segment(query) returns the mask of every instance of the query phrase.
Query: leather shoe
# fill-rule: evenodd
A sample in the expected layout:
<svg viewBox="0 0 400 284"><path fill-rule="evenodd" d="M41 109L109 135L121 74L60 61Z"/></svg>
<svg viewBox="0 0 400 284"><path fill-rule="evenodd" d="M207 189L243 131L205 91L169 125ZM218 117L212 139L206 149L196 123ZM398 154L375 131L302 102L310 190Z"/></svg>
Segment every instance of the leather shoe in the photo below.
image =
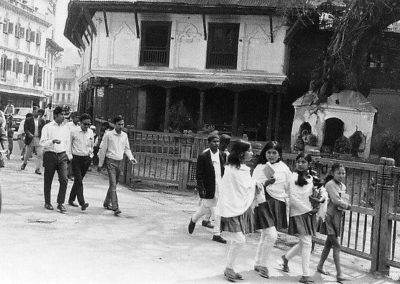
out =
<svg viewBox="0 0 400 284"><path fill-rule="evenodd" d="M70 201L67 203L71 206L75 207L79 207L77 204L72 201Z"/></svg>
<svg viewBox="0 0 400 284"><path fill-rule="evenodd" d="M202 226L212 229L215 227L210 223L212 222L204 220L203 220L202 222Z"/></svg>
<svg viewBox="0 0 400 284"><path fill-rule="evenodd" d="M21 166L21 170L25 170L27 164L25 163L24 162Z"/></svg>
<svg viewBox="0 0 400 284"><path fill-rule="evenodd" d="M54 210L53 206L50 204L46 203L44 207L49 210Z"/></svg>
<svg viewBox="0 0 400 284"><path fill-rule="evenodd" d="M87 203L85 203L85 204L81 206L81 210L84 211L85 211L88 206L89 208L89 204Z"/></svg>
<svg viewBox="0 0 400 284"><path fill-rule="evenodd" d="M117 208L117 209L112 210L114 211L114 215L117 216L123 212Z"/></svg>
<svg viewBox="0 0 400 284"><path fill-rule="evenodd" d="M36 169L35 172L36 174L41 175L42 174L40 170Z"/></svg>
<svg viewBox="0 0 400 284"><path fill-rule="evenodd" d="M189 234L192 234L194 230L196 223L191 220L193 219L190 219L190 222L188 226L188 230Z"/></svg>
<svg viewBox="0 0 400 284"><path fill-rule="evenodd" d="M220 243L226 244L228 242L224 239L219 235L213 235L212 240Z"/></svg>
<svg viewBox="0 0 400 284"><path fill-rule="evenodd" d="M104 209L109 210L113 210L111 205L110 204L106 205L108 204L103 204Z"/></svg>
<svg viewBox="0 0 400 284"><path fill-rule="evenodd" d="M65 213L66 211L66 209L63 204L59 204L58 203L57 208L60 212L61 213Z"/></svg>

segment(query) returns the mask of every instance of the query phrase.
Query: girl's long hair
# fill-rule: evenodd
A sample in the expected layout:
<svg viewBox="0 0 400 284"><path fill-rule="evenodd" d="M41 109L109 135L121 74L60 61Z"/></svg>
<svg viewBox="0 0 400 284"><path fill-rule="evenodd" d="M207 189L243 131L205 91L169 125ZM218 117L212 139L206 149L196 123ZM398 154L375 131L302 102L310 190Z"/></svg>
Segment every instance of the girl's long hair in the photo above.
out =
<svg viewBox="0 0 400 284"><path fill-rule="evenodd" d="M334 179L334 175L333 177L334 172L340 168L344 168L343 164L339 163L334 163L331 167L330 174L329 174L325 177L324 184L325 185L330 181Z"/></svg>
<svg viewBox="0 0 400 284"><path fill-rule="evenodd" d="M237 168L240 168L240 166L243 160L243 154L250 149L251 145L251 144L246 141L242 140L235 140L237 141L233 141L232 147L230 153L228 157L227 164L229 165L233 165Z"/></svg>
<svg viewBox="0 0 400 284"><path fill-rule="evenodd" d="M281 158L282 160L282 147L279 142L275 141L268 141L265 145L260 153L256 163L256 165L261 164L266 164L267 162L266 156L266 152L271 149L275 149L279 154L278 162Z"/></svg>
<svg viewBox="0 0 400 284"><path fill-rule="evenodd" d="M301 171L301 172L296 170L297 174L298 172L298 177L296 181L295 180L295 184L299 186L303 186L308 184L306 177L308 177L311 171L311 167L309 167L309 169L305 171ZM304 152L300 152L297 156L295 160L296 162L300 159L302 158L306 160L310 165L312 161L312 158L311 154L305 154Z"/></svg>

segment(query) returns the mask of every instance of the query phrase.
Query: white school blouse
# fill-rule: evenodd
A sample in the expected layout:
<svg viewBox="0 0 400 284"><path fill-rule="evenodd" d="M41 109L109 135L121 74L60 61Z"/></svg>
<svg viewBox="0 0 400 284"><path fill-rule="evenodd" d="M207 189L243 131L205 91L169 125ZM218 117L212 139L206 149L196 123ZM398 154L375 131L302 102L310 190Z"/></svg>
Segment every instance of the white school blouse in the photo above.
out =
<svg viewBox="0 0 400 284"><path fill-rule="evenodd" d="M297 181L298 175L297 173L293 173L290 181L289 190L289 205L290 211L289 216L292 217L301 215L307 213L313 209L309 198L312 194L313 188L313 182L312 177L306 178L308 184L301 186L296 185L295 182Z"/></svg>
<svg viewBox="0 0 400 284"><path fill-rule="evenodd" d="M255 196L256 181L251 176L249 167L243 164L242 164L239 169L234 166L230 165L225 166L224 176L222 178L219 190L219 197L216 210L217 214L223 217L232 217L239 216L246 212L254 200Z"/></svg>
<svg viewBox="0 0 400 284"><path fill-rule="evenodd" d="M253 177L257 182L264 183L267 179L265 167L270 166L275 172L273 176L275 179L274 183L266 187L267 193L272 197L280 201L285 202L288 196L287 194L292 174L288 166L284 162L280 161L273 164L269 163L257 165L253 172Z"/></svg>

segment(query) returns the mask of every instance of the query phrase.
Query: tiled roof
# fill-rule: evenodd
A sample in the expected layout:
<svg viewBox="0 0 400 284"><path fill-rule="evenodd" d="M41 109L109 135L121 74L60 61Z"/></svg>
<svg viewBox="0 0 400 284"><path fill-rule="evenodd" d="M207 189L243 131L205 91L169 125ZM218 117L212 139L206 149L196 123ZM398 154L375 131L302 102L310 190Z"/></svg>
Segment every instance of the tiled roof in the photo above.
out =
<svg viewBox="0 0 400 284"><path fill-rule="evenodd" d="M171 3L176 4L199 5L224 5L235 6L258 7L275 7L300 6L304 5L306 1L300 0L126 0L122 1L108 0L73 0L70 2L88 2L109 3L113 3L117 5L121 3L133 3L137 2L148 3Z"/></svg>

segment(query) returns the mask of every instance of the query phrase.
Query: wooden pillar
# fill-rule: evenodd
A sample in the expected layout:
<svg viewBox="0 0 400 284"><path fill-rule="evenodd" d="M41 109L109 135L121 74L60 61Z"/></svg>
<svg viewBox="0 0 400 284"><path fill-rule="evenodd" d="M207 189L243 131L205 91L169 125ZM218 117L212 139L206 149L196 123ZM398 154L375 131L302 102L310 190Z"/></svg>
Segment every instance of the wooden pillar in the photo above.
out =
<svg viewBox="0 0 400 284"><path fill-rule="evenodd" d="M200 90L199 93L199 109L198 126L198 130L201 130L203 126L204 122L204 100L205 92L202 90Z"/></svg>
<svg viewBox="0 0 400 284"><path fill-rule="evenodd" d="M234 105L232 121L232 135L236 136L237 135L238 125L238 110L239 92L235 92L234 95Z"/></svg>
<svg viewBox="0 0 400 284"><path fill-rule="evenodd" d="M139 88L138 92L137 117L137 129L145 129L146 125L146 118L147 98L147 93L146 89L140 88Z"/></svg>
<svg viewBox="0 0 400 284"><path fill-rule="evenodd" d="M275 93L276 99L276 110L275 119L274 136L273 140L279 141L279 131L280 125L279 127L280 119L280 114L282 98L283 93Z"/></svg>
<svg viewBox="0 0 400 284"><path fill-rule="evenodd" d="M165 106L165 110L164 125L164 132L168 132L169 118L169 109L171 97L171 88L166 88Z"/></svg>
<svg viewBox="0 0 400 284"><path fill-rule="evenodd" d="M266 131L266 140L272 140L272 134L273 110L273 94L270 93L268 97L268 117Z"/></svg>
<svg viewBox="0 0 400 284"><path fill-rule="evenodd" d="M373 236L371 248L371 254L372 258L371 265L371 272L375 272L377 271L388 276L390 267L387 263L391 256L391 242L393 221L388 218L389 214L394 213L394 191L393 170L395 167L394 159L382 157L380 160L380 165L378 166L375 205L375 216L372 231Z"/></svg>

